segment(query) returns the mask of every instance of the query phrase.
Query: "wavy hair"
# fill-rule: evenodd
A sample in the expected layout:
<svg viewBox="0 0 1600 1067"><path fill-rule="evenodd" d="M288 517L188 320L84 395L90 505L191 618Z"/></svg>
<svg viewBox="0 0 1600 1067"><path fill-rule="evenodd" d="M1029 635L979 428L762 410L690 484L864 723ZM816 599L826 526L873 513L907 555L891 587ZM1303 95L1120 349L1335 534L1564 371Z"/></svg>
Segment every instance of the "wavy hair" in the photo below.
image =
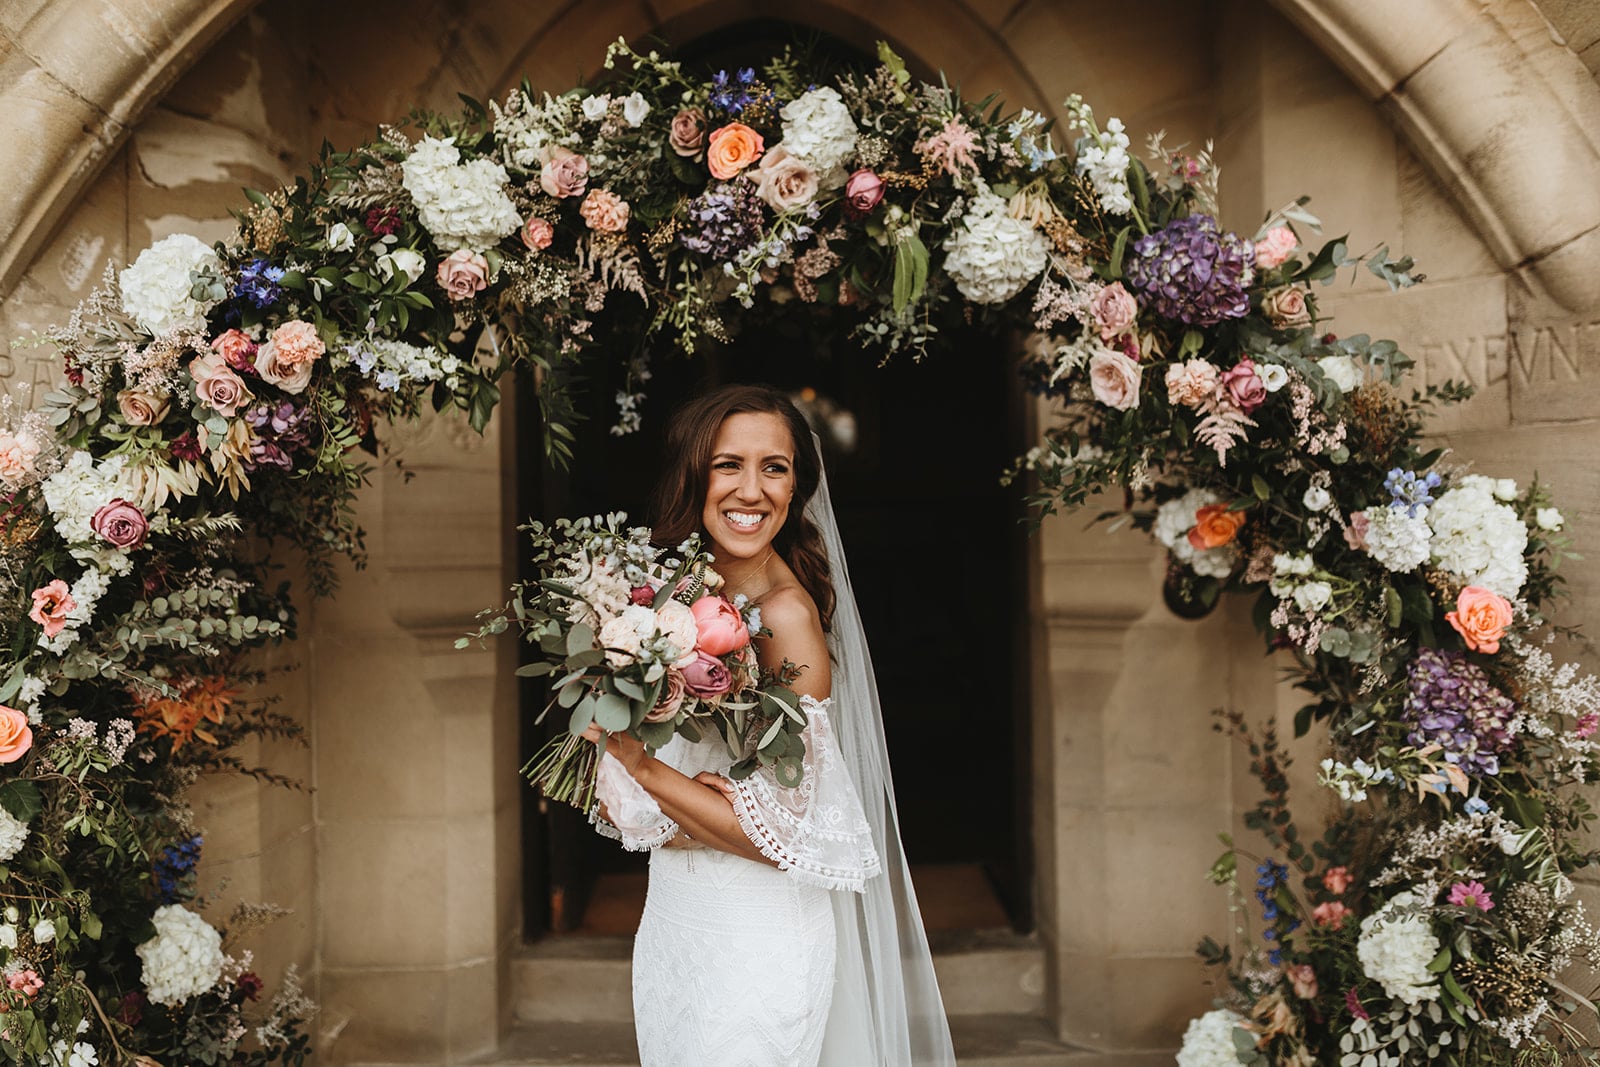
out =
<svg viewBox="0 0 1600 1067"><path fill-rule="evenodd" d="M818 607L824 631L829 630L835 603L829 559L820 532L803 511L820 484L821 464L809 425L789 397L767 386L736 384L723 386L692 401L675 411L667 427L665 466L653 500L653 536L658 547L675 547L694 532L706 536L702 521L713 451L722 423L733 414L776 414L786 422L794 443L795 492L784 524L773 538L773 545Z"/></svg>

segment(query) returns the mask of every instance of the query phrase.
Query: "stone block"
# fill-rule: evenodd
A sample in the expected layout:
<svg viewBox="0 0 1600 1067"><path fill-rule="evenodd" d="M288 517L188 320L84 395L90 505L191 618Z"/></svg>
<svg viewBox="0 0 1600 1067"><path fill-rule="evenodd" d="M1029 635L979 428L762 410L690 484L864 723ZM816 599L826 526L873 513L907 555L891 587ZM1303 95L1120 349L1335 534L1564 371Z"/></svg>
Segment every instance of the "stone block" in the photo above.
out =
<svg viewBox="0 0 1600 1067"><path fill-rule="evenodd" d="M1146 1050L1176 1049L1189 1022L1210 1009L1216 992L1198 958L1191 954L1167 957L1121 958L1110 962L1108 998L1111 1006L1108 1047L1115 1050Z"/></svg>
<svg viewBox="0 0 1600 1067"><path fill-rule="evenodd" d="M324 820L319 830L319 873L321 885L322 955L325 968L334 971L355 968L424 968L454 963L449 944L447 919L452 905L442 872L448 860L450 828L444 819Z"/></svg>
<svg viewBox="0 0 1600 1067"><path fill-rule="evenodd" d="M1596 403L1600 382L1600 310L1592 306L1575 312L1567 310L1560 302L1541 295L1526 278L1516 277L1509 284L1507 363L1512 421L1518 425L1593 418L1600 407Z"/></svg>
<svg viewBox="0 0 1600 1067"><path fill-rule="evenodd" d="M335 1064L443 1064L449 1062L450 1034L442 1023L451 1007L450 984L454 976L453 970L440 967L420 967L401 969L352 969L324 965L321 975L322 1010L316 1020L323 1038L319 1048L324 1062Z"/></svg>
<svg viewBox="0 0 1600 1067"><path fill-rule="evenodd" d="M1216 834L1228 830L1231 813L1225 797L1218 802L1170 807L1131 807L1108 810L1102 815L1106 840L1104 864L1098 876L1104 881L1106 909L1087 920L1104 927L1106 952L1113 957L1169 954L1178 958L1191 951L1198 938L1207 932L1218 936L1228 929L1226 892L1211 889L1203 878L1221 850Z"/></svg>

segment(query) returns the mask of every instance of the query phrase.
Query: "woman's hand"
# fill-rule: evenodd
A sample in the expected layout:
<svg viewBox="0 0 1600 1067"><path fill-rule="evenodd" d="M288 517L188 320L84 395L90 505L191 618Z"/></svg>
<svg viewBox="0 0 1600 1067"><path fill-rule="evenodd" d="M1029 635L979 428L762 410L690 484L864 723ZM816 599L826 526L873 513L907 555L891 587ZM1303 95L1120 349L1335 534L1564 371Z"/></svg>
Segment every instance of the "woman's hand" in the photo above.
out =
<svg viewBox="0 0 1600 1067"><path fill-rule="evenodd" d="M735 788L729 780L721 775L709 772L702 772L694 776L694 781L717 790L731 803L735 793Z"/></svg>
<svg viewBox="0 0 1600 1067"><path fill-rule="evenodd" d="M605 750L620 761L631 776L638 778L638 769L648 755L644 744L624 731L614 732L607 734L596 724L591 722L581 736L592 743L599 744L603 736L607 738Z"/></svg>

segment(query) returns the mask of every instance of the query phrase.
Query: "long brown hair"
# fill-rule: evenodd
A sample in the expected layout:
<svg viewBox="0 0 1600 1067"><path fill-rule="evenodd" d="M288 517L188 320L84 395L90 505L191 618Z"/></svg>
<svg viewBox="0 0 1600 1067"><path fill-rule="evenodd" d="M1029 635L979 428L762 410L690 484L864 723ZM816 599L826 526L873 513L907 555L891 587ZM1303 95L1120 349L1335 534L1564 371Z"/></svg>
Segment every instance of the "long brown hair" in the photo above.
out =
<svg viewBox="0 0 1600 1067"><path fill-rule="evenodd" d="M816 604L825 631L830 628L834 602L830 565L821 534L803 511L820 484L821 464L809 427L801 413L786 396L767 386L737 384L723 386L678 408L667 425L665 466L655 495L653 532L656 545L673 548L694 533L706 534L701 524L713 451L722 423L734 414L775 414L785 420L794 443L795 491L785 523L774 537L773 545Z"/></svg>

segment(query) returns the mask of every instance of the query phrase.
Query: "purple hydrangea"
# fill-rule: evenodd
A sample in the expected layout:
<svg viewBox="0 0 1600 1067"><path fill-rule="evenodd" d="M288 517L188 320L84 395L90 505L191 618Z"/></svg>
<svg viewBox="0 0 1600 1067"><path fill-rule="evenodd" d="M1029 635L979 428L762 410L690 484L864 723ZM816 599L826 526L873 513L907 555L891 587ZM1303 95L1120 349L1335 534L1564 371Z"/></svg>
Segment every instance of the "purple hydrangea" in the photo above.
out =
<svg viewBox="0 0 1600 1067"><path fill-rule="evenodd" d="M1163 229L1135 240L1125 267L1125 277L1148 305L1161 317L1191 325L1206 326L1247 315L1251 306L1245 288L1250 279L1254 260L1253 242L1219 230L1216 220L1206 215L1194 215L1172 222Z"/></svg>
<svg viewBox="0 0 1600 1067"><path fill-rule="evenodd" d="M1488 675L1461 652L1423 648L1409 667L1404 717L1409 726L1408 741L1419 748L1435 742L1442 747L1444 755L1468 774L1497 775L1499 770L1499 755L1511 749L1512 739L1508 727L1516 709L1513 701L1492 685Z"/></svg>
<svg viewBox="0 0 1600 1067"><path fill-rule="evenodd" d="M712 186L688 204L689 225L679 235L680 243L689 250L721 260L730 261L740 252L757 243L761 236L764 220L762 205L754 184L750 182L728 182Z"/></svg>
<svg viewBox="0 0 1600 1067"><path fill-rule="evenodd" d="M259 404L244 411L245 420L256 430L256 437L251 446L251 454L245 465L248 471L268 466L289 470L292 466L291 452L307 445L309 440L305 420L305 410L286 400L275 404Z"/></svg>

